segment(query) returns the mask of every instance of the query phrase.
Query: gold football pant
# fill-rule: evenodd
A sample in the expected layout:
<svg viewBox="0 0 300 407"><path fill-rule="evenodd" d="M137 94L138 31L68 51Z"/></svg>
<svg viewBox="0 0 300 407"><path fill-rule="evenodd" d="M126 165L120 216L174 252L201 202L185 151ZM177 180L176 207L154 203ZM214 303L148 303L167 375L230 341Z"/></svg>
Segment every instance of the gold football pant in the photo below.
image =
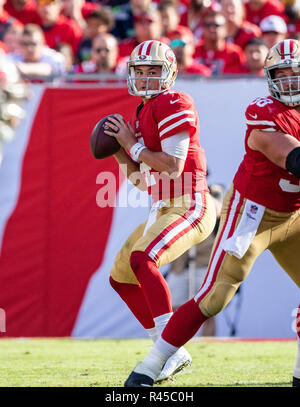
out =
<svg viewBox="0 0 300 407"><path fill-rule="evenodd" d="M300 288L300 211L288 213L278 212L266 208L258 229L246 253L241 259L229 254L222 249L224 241L232 235L240 220L246 200L242 198L237 190L232 186L226 195L223 205L219 229L215 241L205 279L201 287L194 298L203 314L208 317L215 315L221 311L232 299L238 288L248 275L256 259L264 250L269 249L279 264Z"/></svg>
<svg viewBox="0 0 300 407"><path fill-rule="evenodd" d="M153 260L158 268L173 261L183 253L209 236L215 227L216 217L215 205L213 199L209 193L196 193L192 195L187 194L179 197L168 200L164 200L165 206L158 210L156 221L144 233L147 222L140 224L128 238L116 257L111 272L111 277L116 281L120 283L129 283L138 285L139 283L130 265L130 256L133 251L143 251Z"/></svg>

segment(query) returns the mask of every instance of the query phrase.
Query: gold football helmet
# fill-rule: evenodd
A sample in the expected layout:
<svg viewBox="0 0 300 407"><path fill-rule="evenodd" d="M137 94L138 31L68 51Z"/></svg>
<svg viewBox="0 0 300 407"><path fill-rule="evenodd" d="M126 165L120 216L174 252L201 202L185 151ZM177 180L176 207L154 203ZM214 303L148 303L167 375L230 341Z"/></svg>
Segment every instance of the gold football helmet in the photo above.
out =
<svg viewBox="0 0 300 407"><path fill-rule="evenodd" d="M151 40L149 41L145 41L138 45L132 52L129 60L127 63L127 82L129 93L135 96L140 96L146 98L150 98L163 92L171 88L173 85L177 75L177 67L176 58L173 52L169 46L159 41ZM156 65L162 67L161 76L159 77L148 77L143 78L139 77L138 79L146 79L146 89L139 91L136 86L135 67L140 65ZM149 79L159 79L159 86L157 90L148 90Z"/></svg>
<svg viewBox="0 0 300 407"><path fill-rule="evenodd" d="M300 44L299 40L287 39L278 43L270 49L265 61L264 72L267 79L270 92L273 97L283 103L289 106L296 106L300 104ZM287 68L287 67L291 68L294 74L291 76L283 76L275 80L275 70L279 68Z"/></svg>

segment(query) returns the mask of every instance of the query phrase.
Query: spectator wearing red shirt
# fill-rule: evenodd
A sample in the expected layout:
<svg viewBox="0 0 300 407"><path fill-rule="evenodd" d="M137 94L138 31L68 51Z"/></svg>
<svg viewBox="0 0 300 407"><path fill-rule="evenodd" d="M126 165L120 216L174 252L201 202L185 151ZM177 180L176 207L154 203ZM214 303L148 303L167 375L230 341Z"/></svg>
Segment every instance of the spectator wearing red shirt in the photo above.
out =
<svg viewBox="0 0 300 407"><path fill-rule="evenodd" d="M175 54L177 63L178 74L195 74L208 77L211 76L211 72L209 68L198 62L193 57L195 49L193 36L184 35L180 36L174 37L171 41L170 46L173 50Z"/></svg>
<svg viewBox="0 0 300 407"><path fill-rule="evenodd" d="M170 40L166 37L162 36L162 25L160 13L154 9L149 9L148 11L134 16L134 21L135 37L124 40L120 42L119 47L119 55L122 57L129 57L135 47L139 44L144 41L151 40L156 40L164 42L169 44Z"/></svg>
<svg viewBox="0 0 300 407"><path fill-rule="evenodd" d="M106 7L100 7L102 8L92 11L86 18L86 27L83 33L83 38L79 45L76 57L76 62L80 62L91 59L92 40L97 36L102 33L109 33L112 29L114 25L114 17L112 12L110 8Z"/></svg>
<svg viewBox="0 0 300 407"><path fill-rule="evenodd" d="M245 20L245 9L242 0L221 0L222 11L226 19L227 23L227 35L226 42L232 42L237 45L244 49L245 45L249 42L250 39L261 36L261 32L260 28L256 25L249 22Z"/></svg>
<svg viewBox="0 0 300 407"><path fill-rule="evenodd" d="M287 17L288 37L291 38L296 38L297 32L299 36L300 30L300 0L289 2L291 1L284 1L285 13Z"/></svg>
<svg viewBox="0 0 300 407"><path fill-rule="evenodd" d="M284 11L284 7L283 3L279 0L249 0L245 3L246 13L246 20L254 24L259 25L262 20L266 17L270 15L277 15L285 19L286 17Z"/></svg>
<svg viewBox="0 0 300 407"><path fill-rule="evenodd" d="M157 6L161 16L162 26L162 31L163 35L171 39L173 35L173 32L177 32L179 30L186 30L192 34L191 30L189 28L179 24L180 20L180 16L177 10L177 3L173 0L164 0Z"/></svg>
<svg viewBox="0 0 300 407"><path fill-rule="evenodd" d="M269 49L279 42L285 39L287 35L287 26L284 20L280 17L275 15L272 15L265 18L261 21L260 26L262 33L262 37L264 41L267 45Z"/></svg>
<svg viewBox="0 0 300 407"><path fill-rule="evenodd" d="M3 6L4 2L3 0L0 0L0 40L3 41L4 36L10 27L17 26L21 28L23 27L23 24L13 17L7 13Z"/></svg>
<svg viewBox="0 0 300 407"><path fill-rule="evenodd" d="M35 24L40 25L40 20L39 16L37 12L37 8L36 4L34 0L7 0L5 4L4 8L9 14L17 19L25 25L28 24Z"/></svg>
<svg viewBox="0 0 300 407"><path fill-rule="evenodd" d="M82 38L82 30L78 23L74 21L67 20L67 18L60 14L62 4L60 0L37 0L37 11L41 19L41 26L44 32L45 38L46 43L49 47L54 49L57 45L61 43L65 43L69 44L72 48L74 56L76 54L79 43Z"/></svg>
<svg viewBox="0 0 300 407"><path fill-rule="evenodd" d="M221 10L221 7L218 1L210 0L191 0L189 4L187 12L185 18L183 15L180 21L180 24L185 25L192 31L196 39L200 39L202 36L202 22L205 15L211 11L215 11L217 12Z"/></svg>
<svg viewBox="0 0 300 407"><path fill-rule="evenodd" d="M62 14L68 19L74 20L79 24L82 29L85 29L86 25L86 21L85 20L88 15L92 12L100 8L100 5L95 3L87 2L84 0L62 0L62 7L61 14Z"/></svg>
<svg viewBox="0 0 300 407"><path fill-rule="evenodd" d="M264 76L263 68L264 64L269 48L261 38L257 38L255 37L250 40L246 45L244 50L246 59L245 63L242 65L240 73L243 74L258 76Z"/></svg>
<svg viewBox="0 0 300 407"><path fill-rule="evenodd" d="M13 25L8 28L3 37L3 41L7 49L8 54L9 53L18 52L20 49L20 44L21 38L23 31L23 26L15 25Z"/></svg>
<svg viewBox="0 0 300 407"><path fill-rule="evenodd" d="M196 45L194 57L197 61L209 67L214 75L230 74L239 73L245 58L243 50L237 45L229 43L226 43L227 30L226 29L226 20L223 14L219 12L211 12L205 16L203 20L203 38Z"/></svg>
<svg viewBox="0 0 300 407"><path fill-rule="evenodd" d="M93 39L92 44L92 55L91 60L83 62L75 68L75 73L82 73L89 74L96 73L107 74L111 73L122 74L124 75L126 71L126 62L119 58L118 51L118 43L116 38L112 35L108 33L103 33L98 35Z"/></svg>

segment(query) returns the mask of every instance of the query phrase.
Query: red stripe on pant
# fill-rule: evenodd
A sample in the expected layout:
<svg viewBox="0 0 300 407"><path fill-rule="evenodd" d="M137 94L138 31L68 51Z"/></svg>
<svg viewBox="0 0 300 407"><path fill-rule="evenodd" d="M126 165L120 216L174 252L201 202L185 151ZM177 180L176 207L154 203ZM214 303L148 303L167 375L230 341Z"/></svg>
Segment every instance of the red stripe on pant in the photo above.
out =
<svg viewBox="0 0 300 407"><path fill-rule="evenodd" d="M192 205L188 211L183 214L180 218L169 225L149 244L145 250L145 252L149 255L154 246L174 228L185 221L192 213L195 209L196 205L195 195L193 193L192 200L193 204Z"/></svg>
<svg viewBox="0 0 300 407"><path fill-rule="evenodd" d="M194 228L200 223L203 218L205 212L206 206L206 200L204 195L204 197L201 212L198 218L191 224L175 236L159 250L159 252L155 255L154 260L157 261L162 254L166 250L180 238Z"/></svg>
<svg viewBox="0 0 300 407"><path fill-rule="evenodd" d="M208 287L197 300L197 305L203 299L210 290L213 285L215 282L221 265L225 256L226 252L222 250L219 257L213 273L212 279ZM229 232L227 238L231 237L233 235L240 210L243 203L243 199L240 195L239 201L235 210L235 212ZM229 216L227 216L227 219L225 224L224 225L222 233L223 234L229 219ZM214 255L211 259L210 264L210 268L213 261L214 257L216 253L215 249ZM217 247L215 248L219 247L221 241L220 238ZM228 211L228 215L229 215L231 211L231 207ZM208 272L206 276L206 280L208 278L209 272ZM201 286L204 286L204 282L203 285Z"/></svg>

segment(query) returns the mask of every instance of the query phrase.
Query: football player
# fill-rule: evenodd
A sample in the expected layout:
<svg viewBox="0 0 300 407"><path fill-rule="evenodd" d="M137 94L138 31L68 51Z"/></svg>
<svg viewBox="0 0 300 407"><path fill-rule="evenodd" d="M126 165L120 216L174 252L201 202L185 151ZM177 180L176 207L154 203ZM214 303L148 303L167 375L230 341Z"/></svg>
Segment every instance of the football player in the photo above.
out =
<svg viewBox="0 0 300 407"><path fill-rule="evenodd" d="M116 138L123 148L114 155L119 164L126 165L128 177L141 189L147 188L153 202L148 220L135 229L117 255L111 272L110 283L151 337L155 341L172 315L171 295L166 282L159 271L160 267L171 262L194 245L199 243L212 233L216 219L215 206L206 182L206 160L204 152L199 143L200 136L198 115L193 100L185 93L170 90L174 83L177 73L176 59L172 49L160 41L144 41L133 50L128 63L128 81L129 94L143 98L130 123L126 123L119 115L109 119L106 123L109 128L105 133ZM180 348L166 364L162 373L156 380L162 380L191 362L191 357L184 348Z"/></svg>
<svg viewBox="0 0 300 407"><path fill-rule="evenodd" d="M175 312L153 348L142 362L138 364L125 383L125 386L152 386L166 360L183 345L194 336L205 320L217 314L230 302L240 285L249 273L256 258L265 250L270 250L276 260L296 284L300 287L300 169L300 43L296 40L284 40L271 48L266 58L264 70L271 96L259 97L253 100L245 112L247 128L245 142L246 152L223 203L220 225L211 256L205 279L197 294ZM298 358L294 372L293 385L299 385L300 362Z"/></svg>

